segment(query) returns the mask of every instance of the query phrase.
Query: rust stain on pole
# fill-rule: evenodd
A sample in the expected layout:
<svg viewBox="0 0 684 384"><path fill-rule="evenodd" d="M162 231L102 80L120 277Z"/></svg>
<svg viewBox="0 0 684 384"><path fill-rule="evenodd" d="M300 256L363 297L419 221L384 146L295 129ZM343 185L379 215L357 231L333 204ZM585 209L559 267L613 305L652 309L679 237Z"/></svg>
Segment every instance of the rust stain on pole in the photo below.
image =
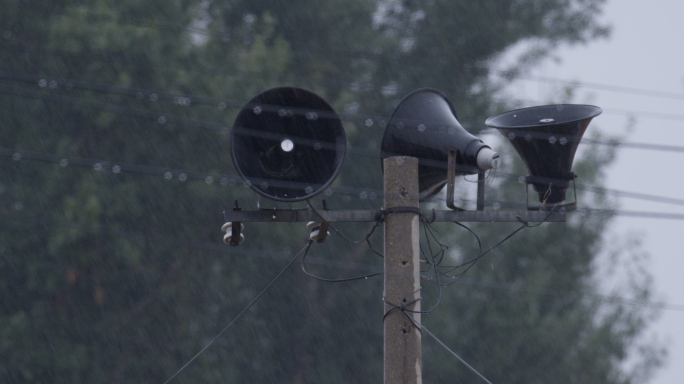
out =
<svg viewBox="0 0 684 384"><path fill-rule="evenodd" d="M398 212L389 213L385 215L384 296L385 301L384 336L384 384L422 384L421 341L421 333L398 307L404 307L409 311L420 312L419 218L416 212L401 212L401 207L412 208L419 208L418 189L418 159L398 156L384 159L384 205L385 209L396 208ZM420 314L407 312L411 316L420 323Z"/></svg>

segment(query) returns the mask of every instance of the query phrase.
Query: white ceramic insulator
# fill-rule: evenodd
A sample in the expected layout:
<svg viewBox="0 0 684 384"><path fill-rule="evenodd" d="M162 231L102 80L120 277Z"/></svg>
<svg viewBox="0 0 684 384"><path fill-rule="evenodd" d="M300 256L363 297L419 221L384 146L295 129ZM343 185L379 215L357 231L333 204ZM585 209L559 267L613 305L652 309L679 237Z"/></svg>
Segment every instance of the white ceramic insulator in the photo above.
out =
<svg viewBox="0 0 684 384"><path fill-rule="evenodd" d="M307 225L307 229L311 230L310 236L310 240L317 241L319 240L319 236L321 224L320 222L312 221L310 221ZM327 231L327 236L329 236L331 232Z"/></svg>
<svg viewBox="0 0 684 384"><path fill-rule="evenodd" d="M486 170L498 168L500 164L500 155L488 147L484 147L477 153L477 163L478 167L482 170Z"/></svg>
<svg viewBox="0 0 684 384"><path fill-rule="evenodd" d="M224 243L228 245L231 245L231 243L233 235L232 222L226 222L221 228L226 234L223 239ZM240 236L237 244L241 244L244 240L244 236L242 232L244 229L244 224L240 223L241 231Z"/></svg>

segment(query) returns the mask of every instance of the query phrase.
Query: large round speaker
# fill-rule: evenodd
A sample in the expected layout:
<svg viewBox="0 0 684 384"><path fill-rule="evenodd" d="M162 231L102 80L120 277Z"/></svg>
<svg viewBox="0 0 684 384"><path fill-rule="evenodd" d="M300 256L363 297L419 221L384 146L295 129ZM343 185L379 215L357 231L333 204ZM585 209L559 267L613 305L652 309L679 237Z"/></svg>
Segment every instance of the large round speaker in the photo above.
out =
<svg viewBox="0 0 684 384"><path fill-rule="evenodd" d="M310 198L321 192L331 184L341 169L346 150L346 137L341 120L332 107L321 97L310 91L295 87L279 87L264 91L253 98L241 109L235 120L231 134L231 149L233 162L237 171L249 186L262 196L278 201L292 202Z"/></svg>
<svg viewBox="0 0 684 384"><path fill-rule="evenodd" d="M556 204L565 200L570 181L575 177L572 171L572 165L579 143L591 120L603 112L600 108L592 105L560 104L525 108L508 112L488 118L485 123L487 126L498 129L511 143L518 153L528 170L529 174L527 181L532 184L542 203L549 204Z"/></svg>
<svg viewBox="0 0 684 384"><path fill-rule="evenodd" d="M421 88L412 92L402 99L393 112L386 127L382 141L381 152L382 159L393 156L407 156L419 158L419 199L424 200L436 195L446 185L448 178L448 160L450 151L455 151L455 176L477 173L497 166L499 156L479 139L466 131L458 121L455 110L449 101L440 91L430 88Z"/></svg>

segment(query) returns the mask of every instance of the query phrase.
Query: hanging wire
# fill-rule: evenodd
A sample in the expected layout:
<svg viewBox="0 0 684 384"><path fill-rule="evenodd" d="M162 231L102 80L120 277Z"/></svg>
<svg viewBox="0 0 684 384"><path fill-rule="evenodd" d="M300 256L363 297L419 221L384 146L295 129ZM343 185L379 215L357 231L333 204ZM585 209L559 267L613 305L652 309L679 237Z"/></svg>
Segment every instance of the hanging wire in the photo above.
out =
<svg viewBox="0 0 684 384"><path fill-rule="evenodd" d="M188 366L196 359L227 331L231 327L268 291L299 257L302 253L306 254L312 243L312 240L308 240L306 244L263 290L222 330L215 336L195 355L163 383L167 384Z"/></svg>
<svg viewBox="0 0 684 384"><path fill-rule="evenodd" d="M320 281L333 283L354 281L358 280L367 279L371 277L379 276L384 274L384 272L378 272L365 275L358 276L347 278L336 279L326 278L312 274L306 268L306 257L308 253L308 248L304 253L300 262L301 266L301 270L308 276Z"/></svg>
<svg viewBox="0 0 684 384"><path fill-rule="evenodd" d="M409 319L419 330L424 331L436 341L452 355L456 358L469 369L482 379L489 384L493 384L486 377L469 364L462 358L451 349L443 342L438 338L422 324L412 317L405 313Z"/></svg>
<svg viewBox="0 0 684 384"><path fill-rule="evenodd" d="M329 228L330 228L343 239L351 244L359 244L363 242L366 242L371 251L375 254L382 258L383 254L374 249L370 240L375 231L384 221L384 217L382 214L362 239L358 240L352 240L347 237L340 232L332 223L329 223ZM311 204L310 199L305 199L310 209L322 220L324 220L323 216L318 212L315 207Z"/></svg>

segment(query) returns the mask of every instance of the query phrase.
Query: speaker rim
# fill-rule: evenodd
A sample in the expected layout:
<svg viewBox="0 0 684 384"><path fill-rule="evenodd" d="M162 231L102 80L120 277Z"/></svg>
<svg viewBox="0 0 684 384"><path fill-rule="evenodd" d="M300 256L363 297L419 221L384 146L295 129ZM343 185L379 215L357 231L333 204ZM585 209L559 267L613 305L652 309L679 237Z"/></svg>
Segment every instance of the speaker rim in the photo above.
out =
<svg viewBox="0 0 684 384"><path fill-rule="evenodd" d="M343 165L346 154L347 140L343 122L333 107L322 97L313 91L303 88L295 86L279 86L264 90L253 97L241 107L240 111L236 115L230 137L230 149L232 162L234 167L243 181L245 181L251 189L260 195L274 201L285 202L296 202L310 199L323 192L334 182L340 172ZM332 173L325 183L321 184L310 193L303 196L293 198L274 196L262 190L248 177L244 173L239 165L239 161L236 157L234 148L235 146L235 124L240 116L244 112L256 104L261 104L256 101L265 95L280 90L290 90L307 94L311 97L316 99L329 109L326 113L335 118L339 124L339 139L336 140L337 151L336 158L337 165Z"/></svg>
<svg viewBox="0 0 684 384"><path fill-rule="evenodd" d="M580 108L585 108L589 111L593 111L579 118L560 121L555 121L552 123L548 124L550 126L554 124L568 124L588 119L592 119L602 114L603 110L598 106L587 104L573 104L565 103L563 104L550 104L520 108L497 114L498 115L491 116L485 120L485 125L492 128L501 129L524 129L544 127L547 124L541 123L515 126L499 124L495 124L494 120L508 115L539 108L550 108L554 107L556 108L560 107L564 108L568 107L573 108L579 107Z"/></svg>

